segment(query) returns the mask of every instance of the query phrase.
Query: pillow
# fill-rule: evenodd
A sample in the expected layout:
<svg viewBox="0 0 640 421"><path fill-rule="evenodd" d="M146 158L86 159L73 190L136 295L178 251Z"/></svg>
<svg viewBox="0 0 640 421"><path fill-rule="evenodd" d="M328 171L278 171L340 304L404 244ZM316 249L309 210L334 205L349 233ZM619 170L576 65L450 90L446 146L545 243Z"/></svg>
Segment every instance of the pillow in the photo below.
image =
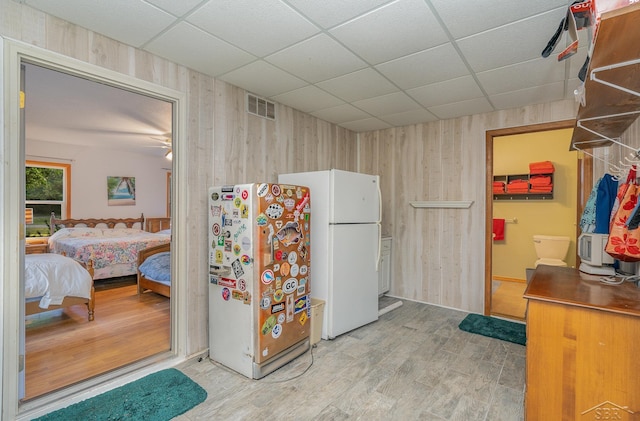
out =
<svg viewBox="0 0 640 421"><path fill-rule="evenodd" d="M76 227L72 228L63 228L57 231L52 235L51 234L50 239L70 238L93 237L97 237L102 236L102 228Z"/></svg>
<svg viewBox="0 0 640 421"><path fill-rule="evenodd" d="M111 229L102 229L102 236L106 238L113 238L128 237L137 236L144 232L143 230L132 228L115 228Z"/></svg>
<svg viewBox="0 0 640 421"><path fill-rule="evenodd" d="M146 277L153 280L161 282L170 282L171 277L170 264L170 252L160 252L148 257L139 267L140 272Z"/></svg>

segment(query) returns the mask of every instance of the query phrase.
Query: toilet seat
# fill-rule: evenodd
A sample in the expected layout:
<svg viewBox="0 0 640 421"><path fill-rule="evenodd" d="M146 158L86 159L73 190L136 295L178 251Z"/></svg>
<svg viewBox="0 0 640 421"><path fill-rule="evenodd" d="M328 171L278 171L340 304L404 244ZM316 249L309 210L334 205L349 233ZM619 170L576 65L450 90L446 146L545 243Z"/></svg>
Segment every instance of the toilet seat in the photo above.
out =
<svg viewBox="0 0 640 421"><path fill-rule="evenodd" d="M550 266L565 267L567 266L567 263L559 259L547 258L540 258L542 259L538 259L535 263L535 267L536 267L541 264Z"/></svg>

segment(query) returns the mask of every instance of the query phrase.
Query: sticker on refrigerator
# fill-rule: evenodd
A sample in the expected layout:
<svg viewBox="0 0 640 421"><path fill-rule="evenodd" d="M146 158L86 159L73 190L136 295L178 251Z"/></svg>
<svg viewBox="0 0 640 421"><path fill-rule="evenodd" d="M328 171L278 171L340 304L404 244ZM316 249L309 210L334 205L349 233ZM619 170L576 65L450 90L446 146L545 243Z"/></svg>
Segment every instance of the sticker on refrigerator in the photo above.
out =
<svg viewBox="0 0 640 421"><path fill-rule="evenodd" d="M299 230L298 222L287 222L287 224L280 230L276 234L276 236L281 243L286 247L290 246L292 244L296 244L302 239L302 235Z"/></svg>
<svg viewBox="0 0 640 421"><path fill-rule="evenodd" d="M231 264L235 275L236 280L237 279L243 276L245 272L244 271L240 262L239 259L237 259Z"/></svg>
<svg viewBox="0 0 640 421"><path fill-rule="evenodd" d="M287 296L286 305L286 321L289 322L293 321L294 315L294 298L291 294Z"/></svg>
<svg viewBox="0 0 640 421"><path fill-rule="evenodd" d="M247 200L247 199L249 195L248 191L246 189L241 192L241 196L243 200Z"/></svg>
<svg viewBox="0 0 640 421"><path fill-rule="evenodd" d="M219 194L217 192L213 192L211 195L212 202L213 201L217 201L219 198Z"/></svg>
<svg viewBox="0 0 640 421"><path fill-rule="evenodd" d="M284 298L284 294L282 290L280 289L279 289L275 291L273 296L275 302L280 302Z"/></svg>
<svg viewBox="0 0 640 421"><path fill-rule="evenodd" d="M298 282L296 278L290 278L284 283L283 290L285 294L290 294L297 290L298 284Z"/></svg>
<svg viewBox="0 0 640 421"><path fill-rule="evenodd" d="M266 310L270 308L271 302L271 298L267 296L263 296L260 301L260 308L264 310Z"/></svg>
<svg viewBox="0 0 640 421"><path fill-rule="evenodd" d="M239 279L237 283L237 286L240 291L245 291L246 289L246 281L243 279Z"/></svg>
<svg viewBox="0 0 640 421"><path fill-rule="evenodd" d="M269 205L265 211L265 213L269 218L274 219L279 219L282 215L284 211L284 209L281 205L277 204L273 204Z"/></svg>
<svg viewBox="0 0 640 421"><path fill-rule="evenodd" d="M242 255L240 259L242 264L245 265L245 266L250 264L251 263L251 259L248 255L244 254L246 255Z"/></svg>
<svg viewBox="0 0 640 421"><path fill-rule="evenodd" d="M249 209L247 205L246 204L242 204L240 208L240 217L244 219L247 219L249 215Z"/></svg>
<svg viewBox="0 0 640 421"><path fill-rule="evenodd" d="M218 282L218 285L231 288L236 288L237 285L236 280L227 278L221 277Z"/></svg>
<svg viewBox="0 0 640 421"><path fill-rule="evenodd" d="M286 262L281 263L280 272L283 276L288 276L288 275L290 271L290 265Z"/></svg>
<svg viewBox="0 0 640 421"><path fill-rule="evenodd" d="M264 323L262 326L261 331L262 334L265 335L271 332L271 331L276 324L277 320L275 315L271 315Z"/></svg>
<svg viewBox="0 0 640 421"><path fill-rule="evenodd" d="M222 264L223 258L223 252L219 250L215 250L215 259L216 263Z"/></svg>
<svg viewBox="0 0 640 421"><path fill-rule="evenodd" d="M242 291L234 289L234 290L231 291L233 299L241 301L244 301L244 294Z"/></svg>
<svg viewBox="0 0 640 421"><path fill-rule="evenodd" d="M285 304L283 303L278 303L271 306L271 314L273 314L284 311L285 309Z"/></svg>
<svg viewBox="0 0 640 421"><path fill-rule="evenodd" d="M283 324L285 321L285 314L283 313L279 313L281 314L278 314L277 320L279 324Z"/></svg>
<svg viewBox="0 0 640 421"><path fill-rule="evenodd" d="M241 245L243 249L244 250L246 251L250 249L251 245L251 242L249 238L247 237L243 237L241 241Z"/></svg>
<svg viewBox="0 0 640 421"><path fill-rule="evenodd" d="M294 313L298 313L306 309L307 307L307 296L305 296L300 298L296 299L294 309L295 307Z"/></svg>
<svg viewBox="0 0 640 421"><path fill-rule="evenodd" d="M231 294L229 289L225 287L225 288L222 289L222 298L226 301L228 301L230 298Z"/></svg>
<svg viewBox="0 0 640 421"><path fill-rule="evenodd" d="M286 198L288 199L284 199L284 206L287 211L292 211L294 208L295 204L295 200L291 198Z"/></svg>
<svg viewBox="0 0 640 421"><path fill-rule="evenodd" d="M257 196L259 197L263 197L268 193L269 189L269 185L265 183L263 183L259 185L257 189Z"/></svg>
<svg viewBox="0 0 640 421"><path fill-rule="evenodd" d="M234 206L239 209L242 204L242 199L240 197L236 197L234 200Z"/></svg>
<svg viewBox="0 0 640 421"><path fill-rule="evenodd" d="M290 275L293 277L297 277L299 272L299 267L297 264L293 264L291 267L290 271Z"/></svg>
<svg viewBox="0 0 640 421"><path fill-rule="evenodd" d="M273 184L272 187L272 192L274 196L278 196L281 194L281 190L280 185L276 184Z"/></svg>
<svg viewBox="0 0 640 421"><path fill-rule="evenodd" d="M267 285L272 283L275 278L274 272L272 270L268 269L262 273L261 278L262 283Z"/></svg>
<svg viewBox="0 0 640 421"><path fill-rule="evenodd" d="M277 340L280 336L282 332L282 325L278 324L274 325L271 332L273 338Z"/></svg>
<svg viewBox="0 0 640 421"><path fill-rule="evenodd" d="M221 232L221 228L219 224L218 223L214 223L212 226L212 232L214 236L219 236Z"/></svg>
<svg viewBox="0 0 640 421"><path fill-rule="evenodd" d="M287 258L290 265L294 265L296 263L297 259L297 254L295 251L291 251L288 256Z"/></svg>
<svg viewBox="0 0 640 421"><path fill-rule="evenodd" d="M262 213L256 217L256 224L259 226L266 226L268 222L268 220L266 216Z"/></svg>
<svg viewBox="0 0 640 421"><path fill-rule="evenodd" d="M307 314L303 312L300 316L299 320L300 324L304 326L304 325L308 319Z"/></svg>

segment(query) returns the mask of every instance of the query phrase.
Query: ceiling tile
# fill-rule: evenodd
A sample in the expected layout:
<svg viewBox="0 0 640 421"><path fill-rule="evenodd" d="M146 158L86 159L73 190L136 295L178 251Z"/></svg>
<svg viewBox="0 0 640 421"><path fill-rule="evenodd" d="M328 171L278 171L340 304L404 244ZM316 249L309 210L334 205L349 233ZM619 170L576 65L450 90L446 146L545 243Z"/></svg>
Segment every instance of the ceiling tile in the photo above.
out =
<svg viewBox="0 0 640 421"><path fill-rule="evenodd" d="M317 84L317 86L346 101L350 102L382 95L398 91L399 89L382 76L372 68L367 68L361 70L328 80Z"/></svg>
<svg viewBox="0 0 640 421"><path fill-rule="evenodd" d="M353 18L363 13L371 10L386 2L390 0L360 0L356 1L334 0L311 1L307 0L286 0L286 2L317 24L326 29Z"/></svg>
<svg viewBox="0 0 640 421"><path fill-rule="evenodd" d="M464 76L462 77L407 90L408 94L422 105L426 107L431 107L445 104L483 97L483 93L472 76Z"/></svg>
<svg viewBox="0 0 640 421"><path fill-rule="evenodd" d="M499 109L519 108L528 105L536 104L561 100L565 98L564 82L558 82L547 85L541 86L489 96L492 103Z"/></svg>
<svg viewBox="0 0 640 421"><path fill-rule="evenodd" d="M485 0L471 7L467 3L463 6L460 1L444 0L430 0L439 15L447 26L453 37L457 39L484 31L544 12L556 9L557 25L565 15L568 4L567 0L506 1L502 0Z"/></svg>
<svg viewBox="0 0 640 421"><path fill-rule="evenodd" d="M470 74L468 70L458 53L450 43L445 44L388 62L374 66L384 75L401 88L406 89L425 85Z"/></svg>
<svg viewBox="0 0 640 421"><path fill-rule="evenodd" d="M421 109L420 105L403 92L398 92L376 97L353 102L353 105L375 116L393 114L412 110Z"/></svg>
<svg viewBox="0 0 640 421"><path fill-rule="evenodd" d="M265 58L265 60L311 83L325 80L366 67L366 63L325 34L320 34L276 53Z"/></svg>
<svg viewBox="0 0 640 421"><path fill-rule="evenodd" d="M237 86L259 95L269 97L290 91L308 85L304 81L261 60L259 60L220 76L219 79Z"/></svg>
<svg viewBox="0 0 640 421"><path fill-rule="evenodd" d="M24 3L50 14L130 45L138 47L142 45L173 22L173 17L169 14L146 2L139 0L115 0L111 1L89 0L62 0L53 2L49 0L28 0ZM113 13L118 10L126 10L126 13Z"/></svg>
<svg viewBox="0 0 640 421"><path fill-rule="evenodd" d="M149 3L153 4L158 7L178 17L180 17L191 10L196 6L202 2L202 0L182 0L178 1L172 0L145 0Z"/></svg>
<svg viewBox="0 0 640 421"><path fill-rule="evenodd" d="M255 57L225 42L220 40L189 24L182 22L148 44L146 50L206 74L214 76L224 73L253 61Z"/></svg>
<svg viewBox="0 0 640 421"><path fill-rule="evenodd" d="M275 0L216 0L207 3L186 19L210 33L228 41L232 44L257 56L262 57L307 38L319 32L318 28L282 2Z"/></svg>
<svg viewBox="0 0 640 421"><path fill-rule="evenodd" d="M329 31L334 37L372 65L387 61L441 44L449 40L432 13L423 0L399 0L361 16L335 28Z"/></svg>
<svg viewBox="0 0 640 421"><path fill-rule="evenodd" d="M473 99L450 104L446 104L432 107L429 107L429 111L435 115L440 119L449 119L464 116L489 112L494 111L494 110L490 103L484 98L476 98L478 99Z"/></svg>
<svg viewBox="0 0 640 421"><path fill-rule="evenodd" d="M380 120L376 118L370 118L342 123L341 122L340 126L353 131L358 132L370 131L391 128L391 125Z"/></svg>
<svg viewBox="0 0 640 421"><path fill-rule="evenodd" d="M558 25L558 20L555 13L548 12L543 14L491 30L457 41L459 48L474 71L479 72L541 57L541 53Z"/></svg>
<svg viewBox="0 0 640 421"><path fill-rule="evenodd" d="M273 100L297 109L304 112L311 112L344 104L344 102L337 98L321 90L314 86L307 86L289 92L272 97Z"/></svg>
<svg viewBox="0 0 640 421"><path fill-rule="evenodd" d="M348 104L344 104L338 106L320 110L310 113L313 115L324 120L338 124L349 121L364 119L371 117L366 113Z"/></svg>
<svg viewBox="0 0 640 421"><path fill-rule="evenodd" d="M479 73L477 73L477 77L485 92L490 95L528 88L540 85L544 85L564 80L565 74L565 65L554 60L544 58L536 59Z"/></svg>
<svg viewBox="0 0 640 421"><path fill-rule="evenodd" d="M434 121L438 119L427 110L419 109L418 110L414 110L395 114L380 116L380 120L381 119L395 127Z"/></svg>

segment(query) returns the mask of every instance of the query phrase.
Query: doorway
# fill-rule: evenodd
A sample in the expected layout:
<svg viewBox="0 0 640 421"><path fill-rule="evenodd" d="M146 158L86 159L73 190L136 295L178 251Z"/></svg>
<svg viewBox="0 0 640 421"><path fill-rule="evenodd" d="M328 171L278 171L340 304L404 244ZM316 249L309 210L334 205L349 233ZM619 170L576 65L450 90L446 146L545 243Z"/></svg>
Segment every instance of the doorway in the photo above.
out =
<svg viewBox="0 0 640 421"><path fill-rule="evenodd" d="M184 215L186 211L184 196L188 190L185 173L186 167L186 155L181 153L182 148L178 140L186 137L186 94L48 51L32 46L0 38L0 49L4 50L0 58L0 66L4 83L3 101L0 105L0 114L5 124L0 136L4 157L0 165L5 175L1 184L3 211L0 215L3 229L1 255L1 264L5 269L1 280L3 327L1 331L3 347L2 351L3 367L1 391L2 399L2 418L15 419L18 414L36 408L56 408L70 403L72 399L87 398L100 383L107 390L184 359L187 340L185 330L186 286L177 281L173 287L176 299L172 298L170 314L171 328L170 352L106 373L70 387L62 391L39 398L27 404L19 404L19 380L22 370L23 355L20 351L21 322L24 309L21 280L24 268L25 224L24 197L24 167L25 157L24 142L20 141L19 114L21 101L20 88L20 67L23 62L28 62L84 77L169 101L173 104L174 156L172 167L173 183L171 213L174 219L173 227L179 233L172 237L176 251L172 255L172 272L175 279L186 279L185 252L181 252L180 244L185 244L185 236L178 234L185 231Z"/></svg>
<svg viewBox="0 0 640 421"><path fill-rule="evenodd" d="M572 267L576 264L576 253L575 240L578 235L577 221L582 212L582 207L590 190L591 176L585 174L586 167L582 159L576 159L577 152L569 153L571 132L574 120L488 131L486 135L487 157L487 182L485 262L485 314L520 320L525 320L526 302L522 297L531 271L526 269L534 267L536 256L532 234L562 235L572 238L566 260ZM513 174L510 180L520 174L526 177L530 171L527 163L555 159L566 162L558 162L559 171L550 178L557 177L555 194L540 196L494 195L492 189L494 180L507 181L506 174ZM546 141L560 158L549 159L542 146ZM495 217L502 230L498 240L493 240ZM562 214L563 221L549 219ZM539 141L527 144L537 136L541 136ZM573 180L569 186L563 186L569 179ZM555 144L552 135L560 136ZM506 153L509 159L501 159Z"/></svg>

